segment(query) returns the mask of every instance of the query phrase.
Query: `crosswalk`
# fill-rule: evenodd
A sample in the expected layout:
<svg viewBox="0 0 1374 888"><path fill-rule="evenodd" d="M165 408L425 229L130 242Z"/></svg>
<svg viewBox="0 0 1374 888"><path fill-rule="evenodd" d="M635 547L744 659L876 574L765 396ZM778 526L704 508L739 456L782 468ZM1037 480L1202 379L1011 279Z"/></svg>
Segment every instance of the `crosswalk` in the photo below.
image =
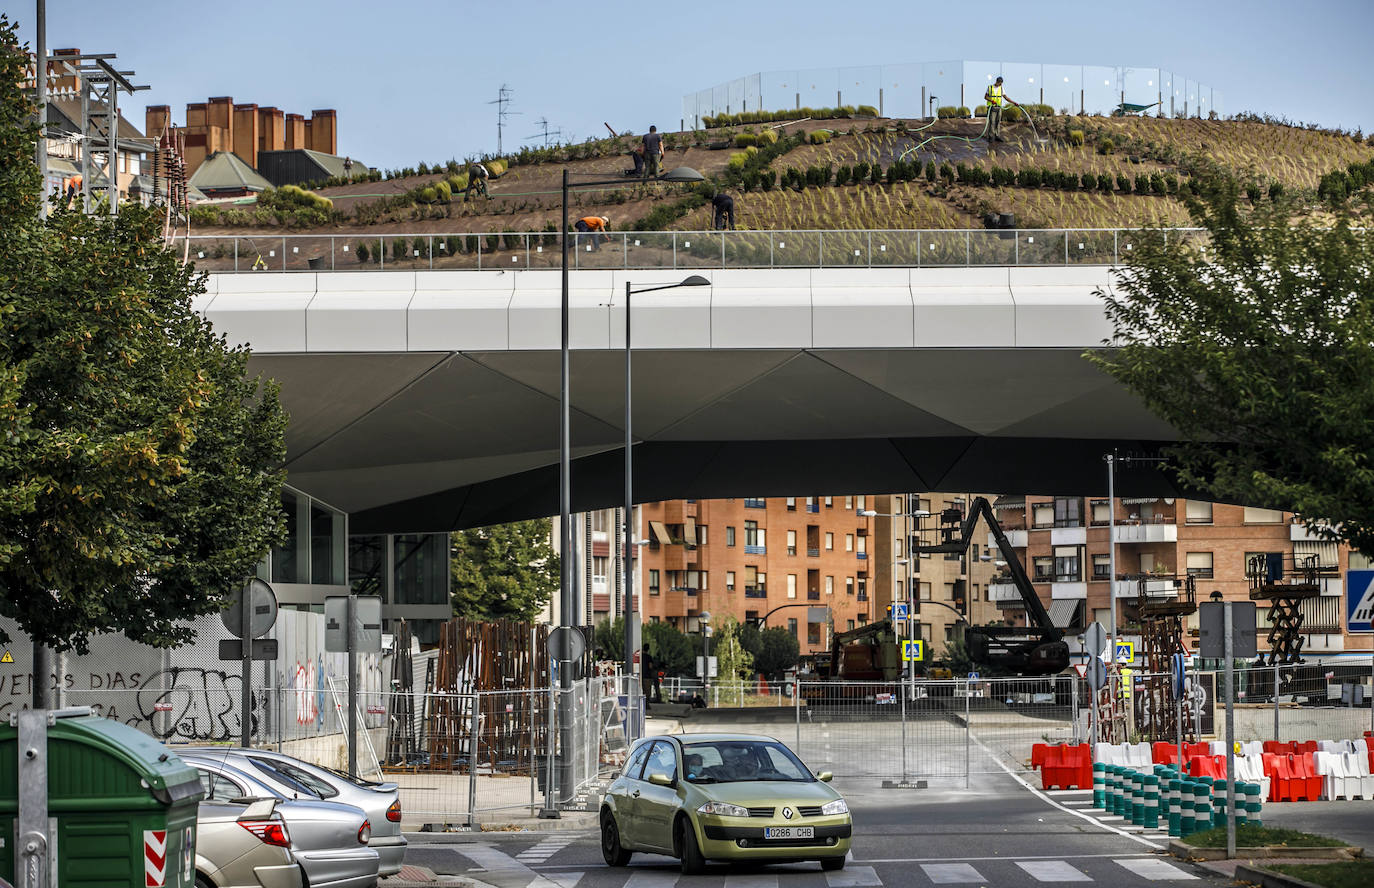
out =
<svg viewBox="0 0 1374 888"><path fill-rule="evenodd" d="M1045 793L1056 803L1070 810L1091 818L1110 828L1146 839L1162 847L1171 839L1167 831L1167 824L1158 828L1150 829L1133 824L1122 816L1109 814L1101 809L1093 808L1091 790L1075 790L1052 790Z"/></svg>
<svg viewBox="0 0 1374 888"><path fill-rule="evenodd" d="M822 872L813 864L776 866L765 872L716 870L717 881L723 876L723 888L886 888L882 872L893 880L893 888L916 886L1005 886L1066 883L1096 883L1108 886L1195 881L1200 878L1178 864L1149 855L1105 856L1003 859L976 858L972 860L851 862L842 871ZM704 877L684 877L673 860L645 855L623 870L586 862L562 864L544 862L574 841L569 838L548 838L512 857L496 847L475 844L458 846L457 850L477 865L472 877L498 888L690 888Z"/></svg>

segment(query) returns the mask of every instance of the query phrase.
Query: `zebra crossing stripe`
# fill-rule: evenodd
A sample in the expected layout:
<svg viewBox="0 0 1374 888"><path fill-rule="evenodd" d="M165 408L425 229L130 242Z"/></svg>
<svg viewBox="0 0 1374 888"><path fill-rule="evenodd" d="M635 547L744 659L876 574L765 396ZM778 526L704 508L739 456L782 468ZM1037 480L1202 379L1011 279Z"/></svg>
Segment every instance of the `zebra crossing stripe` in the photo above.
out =
<svg viewBox="0 0 1374 888"><path fill-rule="evenodd" d="M932 882L938 884L985 883L985 879L974 867L965 863L952 863L950 864L920 864L921 867Z"/></svg>
<svg viewBox="0 0 1374 888"><path fill-rule="evenodd" d="M774 875L763 875L728 875L725 881L725 888L778 888L778 877Z"/></svg>
<svg viewBox="0 0 1374 888"><path fill-rule="evenodd" d="M561 888L575 888L585 873L584 871L576 871L572 872L549 874L545 876Z"/></svg>
<svg viewBox="0 0 1374 888"><path fill-rule="evenodd" d="M629 878L622 888L673 888L682 874L677 868L669 869L645 869L641 868L633 870Z"/></svg>
<svg viewBox="0 0 1374 888"><path fill-rule="evenodd" d="M1140 858L1138 859L1119 859L1115 862L1142 878L1153 881L1162 880L1197 880L1197 876L1186 872L1166 861L1150 858Z"/></svg>
<svg viewBox="0 0 1374 888"><path fill-rule="evenodd" d="M1094 881L1088 876L1063 860L1040 860L1036 861L1016 861L1017 865L1039 882L1075 882Z"/></svg>
<svg viewBox="0 0 1374 888"><path fill-rule="evenodd" d="M877 875L874 867L868 866L849 865L846 869L838 871L829 871L824 873L829 888L881 888L883 882Z"/></svg>
<svg viewBox="0 0 1374 888"><path fill-rule="evenodd" d="M473 843L458 846L459 853L473 861L477 866L486 870L487 876L483 881L501 884L501 877L510 877L522 883L523 888L561 888L558 884L546 876L537 873L526 865L500 850L491 846Z"/></svg>

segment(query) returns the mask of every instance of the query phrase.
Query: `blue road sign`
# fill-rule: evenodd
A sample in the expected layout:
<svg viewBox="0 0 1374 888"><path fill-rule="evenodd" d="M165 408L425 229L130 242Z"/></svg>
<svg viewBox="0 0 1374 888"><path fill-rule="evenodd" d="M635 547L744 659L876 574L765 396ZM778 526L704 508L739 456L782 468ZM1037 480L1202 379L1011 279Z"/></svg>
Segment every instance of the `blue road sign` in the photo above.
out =
<svg viewBox="0 0 1374 888"><path fill-rule="evenodd" d="M896 603L891 606L891 618L894 620L903 620L907 618L908 614L908 605L905 603Z"/></svg>
<svg viewBox="0 0 1374 888"><path fill-rule="evenodd" d="M1346 577L1347 628L1349 632L1374 632L1374 570L1348 570Z"/></svg>
<svg viewBox="0 0 1374 888"><path fill-rule="evenodd" d="M911 661L920 662L924 661L924 644L923 640L903 640L903 661Z"/></svg>
<svg viewBox="0 0 1374 888"><path fill-rule="evenodd" d="M1088 680L1090 688L1094 691L1098 690L1105 684L1106 678L1106 665L1100 657L1092 656L1087 665L1087 672L1086 676Z"/></svg>
<svg viewBox="0 0 1374 888"><path fill-rule="evenodd" d="M1176 699L1182 697L1185 691L1187 654L1177 653L1173 655L1171 664L1172 670L1173 691Z"/></svg>
<svg viewBox="0 0 1374 888"><path fill-rule="evenodd" d="M1130 663L1135 659L1134 642L1118 640L1116 644L1116 662L1121 663Z"/></svg>

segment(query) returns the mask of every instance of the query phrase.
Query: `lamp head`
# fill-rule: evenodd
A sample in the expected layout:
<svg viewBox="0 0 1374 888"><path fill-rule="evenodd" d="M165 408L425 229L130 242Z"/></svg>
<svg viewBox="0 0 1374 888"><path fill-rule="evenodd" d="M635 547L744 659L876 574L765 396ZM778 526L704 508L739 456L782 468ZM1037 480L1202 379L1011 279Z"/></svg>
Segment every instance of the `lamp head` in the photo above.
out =
<svg viewBox="0 0 1374 888"><path fill-rule="evenodd" d="M862 517L876 517L878 513L873 510L863 510L858 513Z"/></svg>
<svg viewBox="0 0 1374 888"><path fill-rule="evenodd" d="M687 287L704 286L711 286L710 280L701 275L692 275L680 282L679 286Z"/></svg>

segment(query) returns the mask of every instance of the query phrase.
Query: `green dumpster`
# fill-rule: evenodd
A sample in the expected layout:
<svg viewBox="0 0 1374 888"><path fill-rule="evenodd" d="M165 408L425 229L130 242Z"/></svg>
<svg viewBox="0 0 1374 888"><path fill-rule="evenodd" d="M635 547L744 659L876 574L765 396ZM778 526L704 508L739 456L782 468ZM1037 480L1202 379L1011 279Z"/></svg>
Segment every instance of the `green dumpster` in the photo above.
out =
<svg viewBox="0 0 1374 888"><path fill-rule="evenodd" d="M131 727L104 717L60 717L48 729L48 816L57 826L49 853L56 856L56 883L64 888L110 886L194 888L194 844L198 803L204 793L197 773L156 740ZM0 836L14 837L18 812L18 730L8 724L0 724ZM13 842L6 841L0 855L0 877L15 884Z"/></svg>

